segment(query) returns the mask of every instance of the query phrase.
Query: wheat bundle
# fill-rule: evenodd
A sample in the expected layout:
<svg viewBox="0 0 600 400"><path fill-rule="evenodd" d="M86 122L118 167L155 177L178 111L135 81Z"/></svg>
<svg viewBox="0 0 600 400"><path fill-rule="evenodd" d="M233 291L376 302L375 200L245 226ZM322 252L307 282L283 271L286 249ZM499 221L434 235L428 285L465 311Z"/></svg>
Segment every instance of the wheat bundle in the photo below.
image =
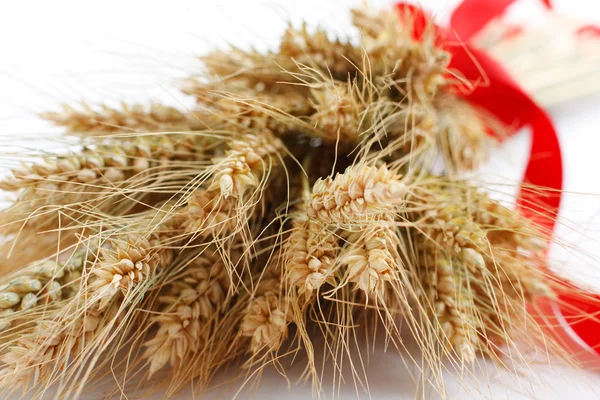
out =
<svg viewBox="0 0 600 400"><path fill-rule="evenodd" d="M359 327L372 331L383 325L387 338L401 353L406 333L416 339L424 355L422 364L439 375L448 359L459 371L475 367L479 355L503 364L520 359L522 348L560 355L560 350L528 312L538 297L555 297L560 287L539 265L543 263L546 234L529 221L456 174L478 167L496 143L489 128L502 129L492 118L460 98L455 89L460 80L448 68L449 54L437 46L432 30L416 41L410 25L400 23L395 12L356 11L353 22L361 33L359 45L331 39L322 31L287 28L278 50L264 54L233 49L204 55L205 74L188 79L182 90L195 98L198 107L184 112L155 104L114 109L84 105L41 115L80 138L82 149L25 164L0 183L2 189L19 193L13 205L1 212L4 257L18 258L36 240L39 260L14 261L6 265L0 288L0 385L7 394L22 389L40 400L53 385L64 398L77 398L94 382L111 381L114 388L107 395L142 393L148 388L165 389L168 397L192 381L201 393L219 369L238 364L247 383L270 364L284 371L286 355L306 360L306 373L319 391L322 377L314 345L325 342L324 360L350 358L359 346L354 337ZM441 158L444 173L432 173Z"/></svg>

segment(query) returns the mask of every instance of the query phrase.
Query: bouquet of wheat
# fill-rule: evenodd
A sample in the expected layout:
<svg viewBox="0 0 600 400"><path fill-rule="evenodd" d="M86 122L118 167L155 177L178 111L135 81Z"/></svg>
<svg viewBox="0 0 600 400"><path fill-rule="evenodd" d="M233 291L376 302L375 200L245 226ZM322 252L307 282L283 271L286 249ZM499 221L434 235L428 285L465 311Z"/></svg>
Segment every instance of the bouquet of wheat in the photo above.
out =
<svg viewBox="0 0 600 400"><path fill-rule="evenodd" d="M505 127L490 114L466 101L456 88L465 83L448 67L451 57L438 42L433 25L427 25L419 39L413 33L418 18L407 18L401 23L395 10L380 12L354 10L353 23L360 32L359 45L330 39L324 31L288 28L277 51L264 54L234 48L202 56L205 71L187 81L182 90L197 100L197 107L185 112L158 104L127 106L117 109L90 106L72 107L42 115L78 138L80 146L67 154L49 155L14 169L0 186L19 195L12 205L0 213L3 261L0 294L0 385L8 394L21 389L40 400L51 386L64 398L77 398L95 382L112 382L106 397L163 389L168 397L191 382L199 392L205 390L218 370L236 365L243 385L256 380L265 367L273 365L282 371L291 357L306 363L305 375L319 391L323 362L332 359L336 369L362 348L357 333L384 330L386 339L403 357L406 337L414 337L422 352L421 360L411 359L424 370L422 381L442 392L441 371L450 368L458 372L472 369L481 355L507 368L529 351L553 355L574 362L544 328L535 307L539 299L557 299L564 285L543 266L550 232L459 176L483 162ZM325 344L323 355L314 350L317 343Z"/></svg>

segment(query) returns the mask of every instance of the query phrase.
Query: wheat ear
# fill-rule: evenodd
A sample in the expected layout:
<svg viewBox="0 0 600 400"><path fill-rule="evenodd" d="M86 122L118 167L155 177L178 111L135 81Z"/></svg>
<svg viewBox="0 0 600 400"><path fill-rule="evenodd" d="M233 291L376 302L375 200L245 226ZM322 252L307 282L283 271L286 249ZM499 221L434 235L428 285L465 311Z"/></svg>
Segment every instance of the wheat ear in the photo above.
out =
<svg viewBox="0 0 600 400"><path fill-rule="evenodd" d="M93 301L98 301L99 311L108 306L114 297L119 293L126 295L138 285L142 285L154 275L157 271L169 265L174 258L174 251L168 248L161 248L160 240L156 237L147 238L138 234L123 234L109 237L100 250L98 262L90 268L91 278L89 289L92 294Z"/></svg>
<svg viewBox="0 0 600 400"><path fill-rule="evenodd" d="M347 267L347 280L354 284L368 296L374 296L383 300L386 282L398 282L403 267L403 263L398 252L399 242L398 236L392 224L381 221L379 223L375 223L364 231L348 233L347 243L340 255L339 263Z"/></svg>
<svg viewBox="0 0 600 400"><path fill-rule="evenodd" d="M422 38L416 39L412 36L411 23L398 23L398 14L395 10L374 12L367 10L353 10L353 23L361 33L361 45L364 49L371 65L373 75L379 78L376 83L392 97L403 99L409 98L415 101L424 102L430 101L447 82L449 78L445 75L450 58L449 54L435 44L435 36L432 25L427 28Z"/></svg>
<svg viewBox="0 0 600 400"><path fill-rule="evenodd" d="M19 270L10 276L9 281L0 287L0 305L3 315L0 319L1 332L15 325L15 329L32 317L23 311L39 311L40 307L44 307L50 303L69 298L78 290L76 286L86 263L94 253L94 248L87 248L77 250L66 257L62 257L63 261L58 261L55 257L34 263ZM14 334L14 329L10 329L10 333Z"/></svg>
<svg viewBox="0 0 600 400"><path fill-rule="evenodd" d="M408 191L408 187L402 180L399 174L383 165L380 167L356 166L348 168L343 174L336 175L334 179L328 178L319 180L314 184L312 197L307 210L309 217L327 223L357 224L379 218L393 211L397 207L402 204Z"/></svg>
<svg viewBox="0 0 600 400"><path fill-rule="evenodd" d="M418 220L418 233L415 238L416 247L420 249L420 275L424 293L425 308L432 317L438 337L443 337L462 363L473 363L476 351L493 356L502 347L508 345L514 346L513 335L529 323L533 329L537 326L527 315L519 317L515 314L527 303L533 304L536 298L553 296L553 281L536 267L541 252L540 243L541 233L536 231L527 220L464 183L447 181L446 184L429 186L420 200L430 207ZM488 224L497 218L503 219L498 226ZM541 331L535 330L534 335L541 335Z"/></svg>
<svg viewBox="0 0 600 400"><path fill-rule="evenodd" d="M267 270L259 283L241 323L240 330L242 335L250 339L249 350L254 354L277 353L288 334L288 326L293 318L288 298L285 292L285 285L282 279L280 269L273 265L267 268Z"/></svg>
<svg viewBox="0 0 600 400"><path fill-rule="evenodd" d="M80 111L68 105L64 105L62 112L47 112L40 115L43 119L48 120L59 126L66 128L68 132L81 135L107 135L115 133L180 132L202 129L201 124L196 121L193 115L184 113L174 108L155 103L145 106L139 104L129 105L122 103L120 109L109 107L103 104L97 110L84 102Z"/></svg>
<svg viewBox="0 0 600 400"><path fill-rule="evenodd" d="M168 363L173 367L178 368L185 367L185 362L190 360L195 353L199 351L214 333L211 329L218 314L225 310L225 301L229 288L230 281L227 269L217 249L212 246L207 249L187 266L181 275L164 287L158 301L161 314L150 317L150 322L158 327L155 335L144 343L146 350L143 356L150 362L149 375L151 376Z"/></svg>
<svg viewBox="0 0 600 400"><path fill-rule="evenodd" d="M284 255L284 267L286 271L286 277L290 284L297 286L299 296L306 295L310 298L313 292L318 290L327 281L333 279L333 272L332 267L339 251L338 237L334 231L318 221L307 218L304 207L292 220L292 231L289 237L282 247Z"/></svg>
<svg viewBox="0 0 600 400"><path fill-rule="evenodd" d="M284 147L283 143L266 130L256 135L248 134L239 139L234 139L229 142L228 149L224 155L213 160L215 172L208 187L198 189L191 194L186 205L178 214L183 215L182 224L187 231L197 234L227 235L234 230L247 223L256 205L256 200L265 189L266 181L272 167L278 164Z"/></svg>

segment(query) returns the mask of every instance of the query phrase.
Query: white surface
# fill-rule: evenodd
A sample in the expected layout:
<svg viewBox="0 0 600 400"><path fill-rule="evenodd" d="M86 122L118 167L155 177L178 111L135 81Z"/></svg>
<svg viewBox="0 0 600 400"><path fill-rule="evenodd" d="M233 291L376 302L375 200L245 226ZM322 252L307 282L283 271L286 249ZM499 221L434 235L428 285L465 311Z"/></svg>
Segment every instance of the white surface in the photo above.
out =
<svg viewBox="0 0 600 400"><path fill-rule="evenodd" d="M238 45L273 46L289 19L296 22L302 19L327 27L332 33L346 34L349 26L348 7L359 1L325 0L257 1L242 0L178 1L163 2L110 0L85 2L58 0L17 2L4 2L0 8L0 127L3 145L16 138L35 137L55 131L48 125L35 119L34 113L54 109L61 103L75 103L84 99L91 103L144 102L152 99L179 106L191 105L191 101L174 89L173 80L194 71L199 65L193 56L230 43ZM551 110L563 144L565 163L565 190L573 193L566 196L561 215L564 222L558 233L587 256L583 259L566 251L555 250L555 263L587 282L599 281L599 273L591 268L600 253L599 209L600 179L597 172L600 168L599 98L564 104ZM459 398L525 398L560 399L577 394L578 399L600 399L600 376L571 370L533 367L538 383L533 380L511 378L502 373L493 374L489 384L479 384L479 391L465 392L449 380L448 393ZM368 378L372 399L414 398L414 388L399 357L393 352L384 354L380 350L369 357ZM528 149L528 136L524 133L508 141L496 154L486 169L489 179L515 182L519 179ZM265 400L285 397L298 399L311 398L311 386L299 384L287 392L287 382L270 370L264 377L259 390L242 396ZM560 9L572 12L582 18L600 20L600 3L593 1L565 1L555 1ZM540 8L536 0L523 0L509 13L516 19L530 18ZM455 1L422 1L444 20ZM340 392L340 398L355 398L357 394L349 381ZM212 398L228 398L233 393L224 389L212 394ZM325 379L326 397L331 397L333 385ZM370 2L378 7L392 3L384 0ZM296 381L298 371L292 370L290 381ZM3 167L11 164L10 159L0 160ZM188 399L190 393L183 393L177 398Z"/></svg>

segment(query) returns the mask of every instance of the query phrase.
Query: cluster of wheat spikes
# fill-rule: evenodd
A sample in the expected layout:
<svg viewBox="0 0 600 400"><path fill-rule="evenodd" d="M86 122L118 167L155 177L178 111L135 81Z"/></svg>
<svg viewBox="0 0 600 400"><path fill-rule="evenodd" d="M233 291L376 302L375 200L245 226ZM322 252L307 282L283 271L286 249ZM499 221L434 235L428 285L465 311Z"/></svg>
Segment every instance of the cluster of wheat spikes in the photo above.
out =
<svg viewBox="0 0 600 400"><path fill-rule="evenodd" d="M340 375L343 362L360 350L359 331L373 332L382 325L388 343L403 355L407 334L421 347L423 380L443 391L442 370L471 371L479 354L504 365L523 359L523 346L549 354L554 349L528 311L540 296L555 296L556 284L539 268L544 252L544 235L529 222L456 175L484 161L493 141L488 129L494 122L457 96L458 75L447 69L450 55L437 46L431 32L415 41L409 18L402 23L395 12L353 11L353 23L360 32L359 45L331 39L324 31L288 28L277 51L265 54L233 48L201 57L206 72L188 80L182 89L197 100L197 107L185 112L159 105L112 108L85 105L42 115L81 139L81 148L68 153L51 154L13 169L0 188L18 193L18 199L1 213L3 272L0 289L0 385L8 394L21 389L40 400L51 388L66 398L75 398L98 383L112 382L107 396L164 389L168 397L191 382L202 392L219 369L239 365L244 384L257 379L265 366L273 365L283 373L286 356L306 361L306 376L319 389L322 383L320 365L329 365ZM361 368L350 363L355 382L363 382ZM432 174L442 161L445 173ZM314 350L320 341L325 351Z"/></svg>

